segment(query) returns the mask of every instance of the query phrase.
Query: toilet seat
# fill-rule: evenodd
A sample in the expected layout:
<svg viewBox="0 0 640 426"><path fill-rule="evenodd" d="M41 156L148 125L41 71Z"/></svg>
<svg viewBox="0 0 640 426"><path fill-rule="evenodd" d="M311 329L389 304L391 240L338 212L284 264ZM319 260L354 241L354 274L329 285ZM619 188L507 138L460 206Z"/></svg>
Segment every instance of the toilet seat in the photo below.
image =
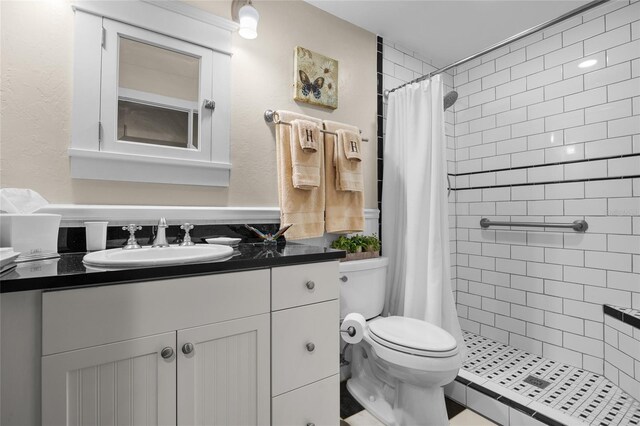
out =
<svg viewBox="0 0 640 426"><path fill-rule="evenodd" d="M458 353L457 342L453 336L441 328L427 322L411 318L396 316L376 319L369 322L368 327L369 337L377 343L387 348L412 355L437 358L450 357Z"/></svg>

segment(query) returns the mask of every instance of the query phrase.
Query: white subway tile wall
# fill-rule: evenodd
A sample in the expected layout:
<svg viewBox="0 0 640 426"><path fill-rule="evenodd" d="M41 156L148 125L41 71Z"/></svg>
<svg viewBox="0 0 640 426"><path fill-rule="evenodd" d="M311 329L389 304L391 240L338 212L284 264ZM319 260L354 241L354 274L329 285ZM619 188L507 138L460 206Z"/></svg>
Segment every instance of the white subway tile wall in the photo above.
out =
<svg viewBox="0 0 640 426"><path fill-rule="evenodd" d="M640 309L640 1L619 0L604 5L457 67L444 77L446 92L454 87L460 96L454 107L445 114L449 173L453 175L449 209L452 283L461 324L464 329L555 360L602 374L638 399L640 372L640 330L631 331L618 321L603 317L603 302ZM416 53L385 39L383 53L383 87L390 89L439 68ZM590 224L586 234L547 228L479 228L481 217L505 221L562 222L584 219Z"/></svg>
<svg viewBox="0 0 640 426"><path fill-rule="evenodd" d="M610 316L605 316L604 323L605 360L604 371L608 379L622 388L627 390L635 399L640 400L640 329L634 327Z"/></svg>
<svg viewBox="0 0 640 426"><path fill-rule="evenodd" d="M455 157L456 191L455 241L457 269L455 284L458 312L464 329L552 359L602 374L640 400L640 331L603 314L603 302L640 310L640 2L621 0L602 6L487 55L454 70L453 84L461 95L454 109ZM585 219L590 225L586 233L550 228L479 228L480 217L506 221L563 222Z"/></svg>

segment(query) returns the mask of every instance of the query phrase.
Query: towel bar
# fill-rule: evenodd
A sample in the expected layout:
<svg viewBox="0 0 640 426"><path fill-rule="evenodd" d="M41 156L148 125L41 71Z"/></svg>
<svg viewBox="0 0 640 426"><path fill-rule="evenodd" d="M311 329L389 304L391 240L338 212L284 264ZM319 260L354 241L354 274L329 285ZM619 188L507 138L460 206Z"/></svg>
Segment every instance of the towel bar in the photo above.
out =
<svg viewBox="0 0 640 426"><path fill-rule="evenodd" d="M264 113L264 118L265 122L270 123L276 124L291 125L291 123L280 121L277 115L277 112L273 110L269 109L267 109ZM337 136L336 132L331 132L323 130L320 130L321 133ZM365 138L360 139L364 142L368 142L370 141L366 138Z"/></svg>
<svg viewBox="0 0 640 426"><path fill-rule="evenodd" d="M584 220L577 220L572 223L568 224L560 223L550 223L528 222L511 222L491 221L485 217L480 220L480 226L483 228L487 228L491 226L517 226L532 227L555 228L571 228L576 231L581 232L585 232L588 228L588 223Z"/></svg>

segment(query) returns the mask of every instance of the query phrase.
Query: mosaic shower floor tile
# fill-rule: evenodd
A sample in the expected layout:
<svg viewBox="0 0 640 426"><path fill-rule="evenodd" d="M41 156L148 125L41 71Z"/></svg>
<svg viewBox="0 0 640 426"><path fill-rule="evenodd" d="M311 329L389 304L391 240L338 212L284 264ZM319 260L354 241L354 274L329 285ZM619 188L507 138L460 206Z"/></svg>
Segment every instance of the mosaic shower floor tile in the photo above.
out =
<svg viewBox="0 0 640 426"><path fill-rule="evenodd" d="M488 387L495 392L504 391L502 395L519 395L518 402L529 401L525 406L538 407L547 415L554 412L558 414L557 418L567 420L574 424L611 425L640 425L640 403L603 376L581 369L540 357L473 333L464 331L464 337L469 353L467 360L463 366L460 376Z"/></svg>

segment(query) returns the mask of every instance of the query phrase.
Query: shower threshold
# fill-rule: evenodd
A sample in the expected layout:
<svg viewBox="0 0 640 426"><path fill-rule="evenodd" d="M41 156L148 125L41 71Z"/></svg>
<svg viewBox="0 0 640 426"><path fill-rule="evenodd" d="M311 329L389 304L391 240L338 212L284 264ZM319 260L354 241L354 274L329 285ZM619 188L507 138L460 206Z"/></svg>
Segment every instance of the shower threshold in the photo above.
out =
<svg viewBox="0 0 640 426"><path fill-rule="evenodd" d="M469 352L468 357L455 381L444 389L448 397L457 401L497 423L507 425L640 425L640 403L605 377L586 370L544 358L476 334L464 331L464 338ZM540 381L550 382L543 388L539 387ZM524 380L530 377L538 380Z"/></svg>

